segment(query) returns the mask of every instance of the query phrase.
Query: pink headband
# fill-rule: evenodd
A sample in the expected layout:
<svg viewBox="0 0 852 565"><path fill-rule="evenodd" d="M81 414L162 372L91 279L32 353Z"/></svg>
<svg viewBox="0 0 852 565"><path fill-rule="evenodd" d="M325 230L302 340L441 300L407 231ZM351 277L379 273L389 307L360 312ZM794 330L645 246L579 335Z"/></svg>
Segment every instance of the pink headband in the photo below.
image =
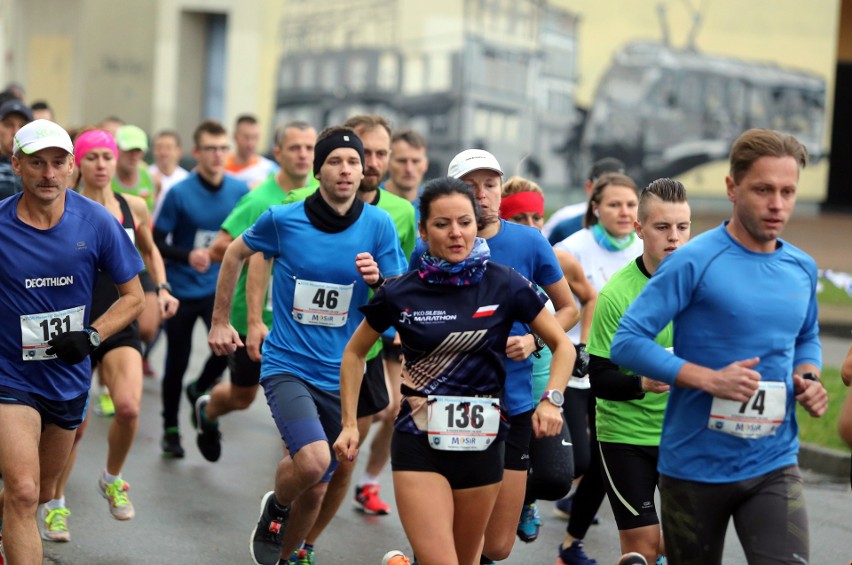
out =
<svg viewBox="0 0 852 565"><path fill-rule="evenodd" d="M503 197L500 206L500 217L504 219L509 219L518 214L528 212L536 212L542 215L544 214L544 202L543 197L539 192L526 191Z"/></svg>
<svg viewBox="0 0 852 565"><path fill-rule="evenodd" d="M89 130L79 135L76 139L74 146L74 154L75 164L79 167L82 160L86 153L94 149L102 148L110 149L117 159L117 148L114 138L107 132L103 130Z"/></svg>

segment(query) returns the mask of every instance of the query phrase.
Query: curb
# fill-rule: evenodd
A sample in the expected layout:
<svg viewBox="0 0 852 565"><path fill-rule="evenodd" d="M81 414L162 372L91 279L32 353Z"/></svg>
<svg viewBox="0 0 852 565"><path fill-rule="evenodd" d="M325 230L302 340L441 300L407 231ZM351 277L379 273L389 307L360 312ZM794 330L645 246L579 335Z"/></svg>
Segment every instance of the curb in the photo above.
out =
<svg viewBox="0 0 852 565"><path fill-rule="evenodd" d="M850 473L852 473L852 459L849 453L813 444L805 443L801 443L798 458L800 467L845 481L850 480Z"/></svg>

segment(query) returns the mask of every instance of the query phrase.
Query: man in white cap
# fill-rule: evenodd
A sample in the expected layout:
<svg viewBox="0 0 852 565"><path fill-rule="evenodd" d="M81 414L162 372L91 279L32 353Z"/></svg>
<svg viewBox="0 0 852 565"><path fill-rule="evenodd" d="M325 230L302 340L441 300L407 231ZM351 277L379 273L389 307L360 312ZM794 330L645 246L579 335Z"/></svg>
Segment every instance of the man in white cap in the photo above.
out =
<svg viewBox="0 0 852 565"><path fill-rule="evenodd" d="M106 208L66 188L73 169L73 145L66 131L49 120L36 120L22 127L14 137L13 170L22 179L23 193L0 202L0 231L5 239L0 247L0 286L6 290L0 297L0 467L5 485L0 494L0 516L5 554L11 564L42 564L42 548L36 518L37 505L48 500L73 444L76 428L83 422L91 380L90 354L104 340L129 324L142 311L143 297L137 274L143 267L142 261L123 229ZM106 271L116 283L121 297L109 311L95 320L89 320L89 306L99 267Z"/></svg>

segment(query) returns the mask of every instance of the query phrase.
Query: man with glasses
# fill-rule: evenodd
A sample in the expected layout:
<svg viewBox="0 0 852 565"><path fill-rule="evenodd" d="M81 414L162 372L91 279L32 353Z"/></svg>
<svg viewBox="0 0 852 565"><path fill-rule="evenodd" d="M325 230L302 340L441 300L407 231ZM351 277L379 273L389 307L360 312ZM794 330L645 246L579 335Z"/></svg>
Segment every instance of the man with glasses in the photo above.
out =
<svg viewBox="0 0 852 565"><path fill-rule="evenodd" d="M166 262L167 277L172 286L171 293L180 298L182 305L181 312L166 322L167 352L162 388L164 434L161 444L164 456L180 458L185 454L180 442L178 418L183 376L187 368L191 352L192 330L198 317L210 328L219 264L211 261L209 247L223 222L241 197L249 191L246 183L225 174L225 160L229 149L226 129L218 122L207 119L197 127L193 136L194 142L193 155L197 162L196 170L186 179L175 185L166 195L154 228L154 238ZM227 365L227 358L210 355L199 377L209 382L221 375Z"/></svg>

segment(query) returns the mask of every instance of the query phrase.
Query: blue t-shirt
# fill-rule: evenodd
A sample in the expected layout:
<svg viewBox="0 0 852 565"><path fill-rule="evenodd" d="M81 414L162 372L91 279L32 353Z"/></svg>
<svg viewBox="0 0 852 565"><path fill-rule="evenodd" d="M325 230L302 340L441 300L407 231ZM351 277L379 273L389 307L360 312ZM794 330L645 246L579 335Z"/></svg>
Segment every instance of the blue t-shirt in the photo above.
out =
<svg viewBox="0 0 852 565"><path fill-rule="evenodd" d="M173 246L184 249L207 248L218 233L221 225L239 201L248 191L248 186L244 182L227 175L223 177L222 185L216 190L207 190L197 172L172 187L166 194L155 226L157 230L171 234ZM215 294L220 263L211 263L209 269L203 273L196 271L187 263L167 259L165 263L168 279L174 295L181 299L199 299Z"/></svg>
<svg viewBox="0 0 852 565"><path fill-rule="evenodd" d="M371 253L385 278L404 273L405 265L395 225L388 213L374 206L364 206L360 217L342 232L330 233L317 229L308 219L303 202L272 207L260 216L256 223L241 235L248 248L274 259L272 288L274 324L264 343L261 367L261 379L277 374L288 373L298 376L324 390L339 390L339 372L343 349L363 317L358 308L367 302L369 288L356 269L355 256L363 251Z"/></svg>
<svg viewBox="0 0 852 565"><path fill-rule="evenodd" d="M492 262L510 267L527 279L542 287L546 287L557 282L564 277L554 250L536 228L512 223L501 219L499 232L487 240ZM504 397L504 407L507 414L513 416L533 409L539 400L532 396L532 358L521 361L515 361L505 358L507 376ZM419 267L421 255L425 252L425 244L419 240L409 264L409 270L415 270ZM517 321L513 326L510 336L525 335L530 331L527 325Z"/></svg>
<svg viewBox="0 0 852 565"><path fill-rule="evenodd" d="M697 389L672 386L660 443L659 470L665 475L686 480L713 483L727 483L753 478L797 462L798 435L792 377L794 367L804 362L821 366L821 348L818 335L816 292L817 270L813 258L783 240L772 254L749 251L730 236L724 225L700 235L671 256L667 257L623 317L610 349L612 361L643 375L672 384L686 361L717 370L737 361L759 356L758 370L763 381L783 382L786 387L786 414L774 435L747 439L708 428L712 396ZM674 327L674 356L652 340L671 320Z"/></svg>
<svg viewBox="0 0 852 565"><path fill-rule="evenodd" d="M507 267L489 261L480 284L469 286L449 286L430 284L422 280L417 272L409 272L399 279L386 283L369 303L361 309L371 327L380 332L392 326L399 332L404 356L403 383L413 393L405 394L396 426L399 430L411 433L422 433L426 431L416 425L411 413L425 410L425 395L490 396L499 397L504 387L506 372L504 365L506 342L515 319L525 324L531 322L542 310L545 300L531 283Z"/></svg>
<svg viewBox="0 0 852 565"><path fill-rule="evenodd" d="M0 385L41 395L51 400L68 401L88 391L91 381L91 366L89 358L73 366L56 359L34 360L45 348L46 342L60 332L78 331L89 325L92 295L99 269L104 271L118 284L125 284L144 268L142 260L124 229L106 208L70 190L65 191L65 211L56 226L46 230L36 229L17 218L17 207L21 195L10 197L0 203L0 226L4 240L0 248L0 287L4 288L0 296Z"/></svg>

